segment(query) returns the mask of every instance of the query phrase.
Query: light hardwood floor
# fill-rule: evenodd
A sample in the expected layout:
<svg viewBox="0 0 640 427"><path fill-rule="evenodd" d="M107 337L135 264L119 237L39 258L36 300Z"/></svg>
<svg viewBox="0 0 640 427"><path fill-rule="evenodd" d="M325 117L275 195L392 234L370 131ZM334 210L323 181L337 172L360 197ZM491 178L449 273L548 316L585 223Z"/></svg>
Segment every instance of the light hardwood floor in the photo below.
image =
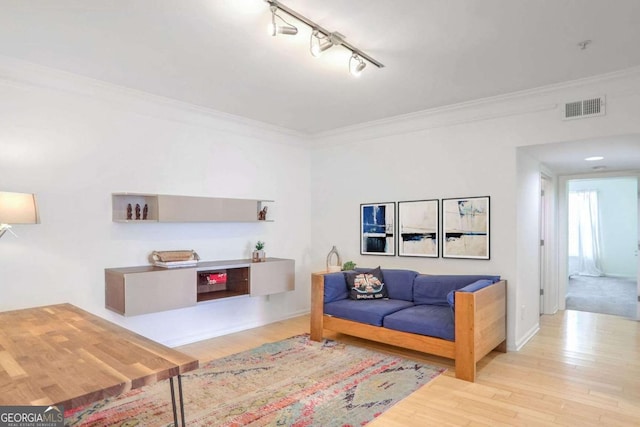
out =
<svg viewBox="0 0 640 427"><path fill-rule="evenodd" d="M496 426L501 425L564 426L640 426L640 322L613 316L573 311L564 311L552 316L541 316L541 330L520 352L492 353L480 362L477 383L470 383L456 379L453 374L453 363L449 360L338 334L326 334L324 338L331 338L448 368L447 372L412 394L371 423L372 427L391 426ZM204 361L221 357L309 331L309 317L303 316L262 327L177 348Z"/></svg>

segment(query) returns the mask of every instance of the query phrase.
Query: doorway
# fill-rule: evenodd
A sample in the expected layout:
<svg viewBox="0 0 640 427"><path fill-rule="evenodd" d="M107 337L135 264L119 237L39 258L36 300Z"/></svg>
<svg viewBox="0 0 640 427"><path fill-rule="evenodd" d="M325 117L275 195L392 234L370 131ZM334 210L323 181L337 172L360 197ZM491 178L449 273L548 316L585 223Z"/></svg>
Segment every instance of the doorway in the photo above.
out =
<svg viewBox="0 0 640 427"><path fill-rule="evenodd" d="M616 315L635 319L638 311L638 196L638 177L634 176L618 177L570 179L567 183L567 218L568 230L567 255L568 263L567 268L568 278L565 300L566 309Z"/></svg>
<svg viewBox="0 0 640 427"><path fill-rule="evenodd" d="M540 234L540 249L539 254L540 264L540 314L553 313L557 310L557 293L554 297L550 294L554 288L551 284L553 280L552 257L553 237L554 223L553 219L554 215L554 198L555 198L553 181L551 177L543 173L540 178L540 222L539 226Z"/></svg>

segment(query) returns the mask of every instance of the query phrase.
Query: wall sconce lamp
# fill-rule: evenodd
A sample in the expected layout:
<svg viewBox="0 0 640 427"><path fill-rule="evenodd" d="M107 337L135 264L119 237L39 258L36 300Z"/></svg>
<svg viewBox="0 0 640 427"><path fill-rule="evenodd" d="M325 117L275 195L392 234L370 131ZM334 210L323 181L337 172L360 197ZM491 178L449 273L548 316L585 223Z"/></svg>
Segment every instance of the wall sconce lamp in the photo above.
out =
<svg viewBox="0 0 640 427"><path fill-rule="evenodd" d="M340 45L352 52L352 55L349 60L349 70L352 75L359 76L366 66L365 60L379 68L383 68L384 65L354 46L344 40L345 36L337 32L332 32L324 28L313 21L275 0L265 0L270 6L272 14L272 19L269 29L269 33L274 36L279 33L293 35L297 34L298 29L283 19L277 12L281 11L307 25L312 29L312 33L310 41L310 52L314 57L318 57L323 52L335 45ZM277 18L287 25L276 25L276 18Z"/></svg>
<svg viewBox="0 0 640 427"><path fill-rule="evenodd" d="M0 238L4 235L7 230L14 234L10 229L12 224L35 224L39 223L38 211L34 194L26 193L4 192L0 192Z"/></svg>

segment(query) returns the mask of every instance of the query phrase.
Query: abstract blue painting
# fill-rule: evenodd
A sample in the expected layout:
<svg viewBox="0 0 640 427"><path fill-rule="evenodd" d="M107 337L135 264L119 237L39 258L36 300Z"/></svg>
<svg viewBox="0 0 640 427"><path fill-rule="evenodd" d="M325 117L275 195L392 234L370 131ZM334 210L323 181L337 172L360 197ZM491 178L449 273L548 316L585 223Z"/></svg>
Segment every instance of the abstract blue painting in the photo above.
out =
<svg viewBox="0 0 640 427"><path fill-rule="evenodd" d="M443 245L443 258L490 259L490 197L484 197L478 197L443 199L443 232L444 236Z"/></svg>
<svg viewBox="0 0 640 427"><path fill-rule="evenodd" d="M398 256L426 257L439 257L439 200L421 200L419 201L408 201L398 202L398 215L399 235Z"/></svg>
<svg viewBox="0 0 640 427"><path fill-rule="evenodd" d="M360 226L361 234L361 254L366 255L395 255L395 202L387 203L361 204L361 222Z"/></svg>

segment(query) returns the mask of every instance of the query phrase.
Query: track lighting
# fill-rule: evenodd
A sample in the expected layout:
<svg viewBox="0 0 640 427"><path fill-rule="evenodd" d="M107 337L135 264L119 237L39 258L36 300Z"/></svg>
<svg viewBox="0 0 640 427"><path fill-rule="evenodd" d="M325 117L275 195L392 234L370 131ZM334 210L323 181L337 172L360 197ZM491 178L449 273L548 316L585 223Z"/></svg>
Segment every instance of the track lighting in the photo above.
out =
<svg viewBox="0 0 640 427"><path fill-rule="evenodd" d="M311 54L315 57L320 57L321 53L333 46L333 44L325 34L319 32L316 28L312 32L310 40L310 50Z"/></svg>
<svg viewBox="0 0 640 427"><path fill-rule="evenodd" d="M343 43L344 36L336 32L327 35L323 33L316 29L313 29L312 34L310 40L310 49L311 53L314 57L318 57L326 50L330 48L335 45L339 45Z"/></svg>
<svg viewBox="0 0 640 427"><path fill-rule="evenodd" d="M297 27L289 23L277 14L278 7L271 5L272 19L270 25L269 23L268 30L270 35L275 36L278 34L293 35L297 35L298 31ZM285 24L283 25L278 25L276 22L276 17Z"/></svg>
<svg viewBox="0 0 640 427"><path fill-rule="evenodd" d="M359 57L356 53L355 54L354 52L349 61L349 70L352 75L356 77L359 77L366 66L366 64L363 59Z"/></svg>
<svg viewBox="0 0 640 427"><path fill-rule="evenodd" d="M297 34L298 30L295 26L284 20L277 12L281 11L301 22L309 26L312 30L310 41L310 52L314 57L318 57L325 51L335 45L339 45L345 48L351 52L349 63L349 70L352 75L359 76L366 66L366 61L382 69L384 65L344 40L344 36L337 32L331 32L302 15L275 0L265 0L270 6L272 14L271 23L269 27L269 34L275 37L278 33L282 34L293 35ZM286 25L276 25L276 18L285 24Z"/></svg>

